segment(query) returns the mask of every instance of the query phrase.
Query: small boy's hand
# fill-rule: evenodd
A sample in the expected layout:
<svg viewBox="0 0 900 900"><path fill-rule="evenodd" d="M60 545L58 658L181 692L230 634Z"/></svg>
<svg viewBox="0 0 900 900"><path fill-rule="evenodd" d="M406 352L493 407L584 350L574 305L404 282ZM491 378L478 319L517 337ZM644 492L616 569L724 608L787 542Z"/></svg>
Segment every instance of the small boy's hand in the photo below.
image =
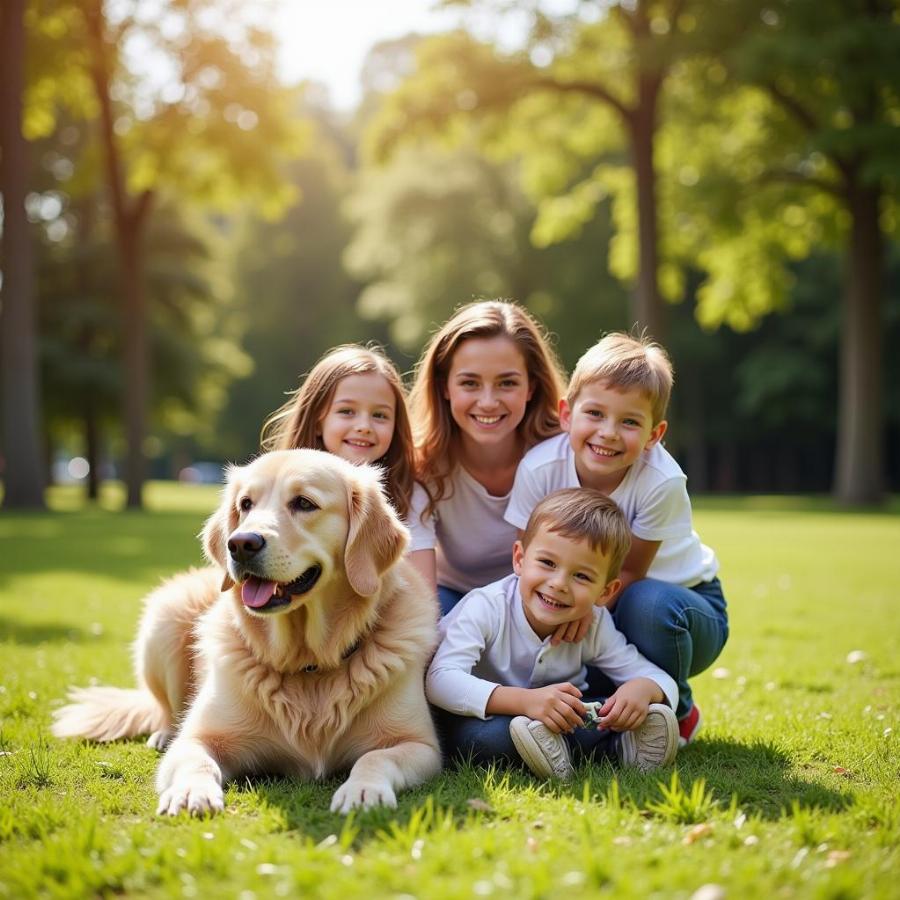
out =
<svg viewBox="0 0 900 900"><path fill-rule="evenodd" d="M601 726L619 732L637 729L646 719L650 703L658 702L664 699L664 695L656 683L646 678L636 678L623 684L612 694L598 711Z"/></svg>
<svg viewBox="0 0 900 900"><path fill-rule="evenodd" d="M551 637L551 645L556 646L563 642L578 642L584 639L590 627L594 620L593 612L589 612L584 616L577 620L564 623L558 626Z"/></svg>
<svg viewBox="0 0 900 900"><path fill-rule="evenodd" d="M550 730L555 733L569 733L582 724L585 711L584 705L580 702L581 691L570 683L561 683L528 690L527 699L523 713L530 718L539 720Z"/></svg>

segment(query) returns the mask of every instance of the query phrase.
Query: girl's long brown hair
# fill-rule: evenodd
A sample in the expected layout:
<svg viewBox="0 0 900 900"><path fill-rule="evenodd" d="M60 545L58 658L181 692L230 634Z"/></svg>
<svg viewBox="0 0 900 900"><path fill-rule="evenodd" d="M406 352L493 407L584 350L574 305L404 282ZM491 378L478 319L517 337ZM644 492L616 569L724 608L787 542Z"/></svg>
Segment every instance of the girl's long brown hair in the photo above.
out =
<svg viewBox="0 0 900 900"><path fill-rule="evenodd" d="M334 348L323 355L288 401L266 419L261 432L261 448L265 451L302 448L325 449L319 431L320 423L332 401L339 381L351 375L378 373L386 379L395 397L396 409L393 436L387 452L380 461L385 470L385 487L388 496L401 517L407 518L414 481L415 459L405 391L398 370L379 347L348 344Z"/></svg>
<svg viewBox="0 0 900 900"><path fill-rule="evenodd" d="M514 343L523 356L530 385L534 388L518 430L526 449L560 431L558 415L559 398L563 396L565 382L561 367L543 328L524 308L508 301L478 301L461 307L431 338L416 368L415 380L410 395L410 415L414 423L414 439L416 451L416 476L431 497L425 514L432 512L435 504L447 495L449 478L457 463L459 428L453 420L445 393L453 357L460 345L468 339L506 337Z"/></svg>

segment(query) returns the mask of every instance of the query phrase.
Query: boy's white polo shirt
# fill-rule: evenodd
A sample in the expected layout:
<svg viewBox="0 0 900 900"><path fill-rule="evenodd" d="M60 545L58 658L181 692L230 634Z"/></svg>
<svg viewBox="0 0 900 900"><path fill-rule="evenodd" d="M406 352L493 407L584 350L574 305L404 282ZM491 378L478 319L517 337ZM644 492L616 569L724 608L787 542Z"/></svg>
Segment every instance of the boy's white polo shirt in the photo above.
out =
<svg viewBox="0 0 900 900"><path fill-rule="evenodd" d="M568 681L584 692L587 686L587 664L597 667L617 684L639 677L646 677L658 684L673 709L677 707L678 689L672 678L642 655L616 628L608 611L603 608L594 608L594 622L582 642L551 645L550 638L542 639L535 634L525 615L517 578L514 574L467 594L440 622L441 641L426 675L426 693L431 703L457 714L485 718L488 699L498 685L532 688Z"/></svg>
<svg viewBox="0 0 900 900"><path fill-rule="evenodd" d="M666 582L690 587L714 579L719 567L715 553L701 542L692 525L692 511L686 485L687 479L679 465L663 446L657 442L649 451L644 451L631 466L619 486L608 496L620 506L632 533L642 540L662 542L646 575ZM533 509L541 499L556 490L580 486L575 463L575 456L567 432L545 440L528 451L519 465L506 514L506 521L523 531Z"/></svg>

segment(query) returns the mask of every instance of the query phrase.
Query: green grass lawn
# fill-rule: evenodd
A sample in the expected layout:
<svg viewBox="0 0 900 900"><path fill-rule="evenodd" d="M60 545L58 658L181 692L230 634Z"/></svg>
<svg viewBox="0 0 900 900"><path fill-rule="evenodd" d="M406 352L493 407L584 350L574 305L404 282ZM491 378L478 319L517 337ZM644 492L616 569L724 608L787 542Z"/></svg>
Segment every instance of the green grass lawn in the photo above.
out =
<svg viewBox="0 0 900 900"><path fill-rule="evenodd" d="M900 700L900 507L878 514L837 512L827 501L785 498L718 498L697 502L696 528L719 555L732 623L732 638L715 668L696 679L695 694L707 722L700 741L680 753L674 769L653 775L617 771L606 764L580 768L574 782L542 784L520 771L454 770L401 797L398 810L373 810L344 819L327 811L337 780L322 784L260 779L230 786L224 815L204 820L156 818L152 781L158 754L138 740L101 746L50 738L50 716L71 684L132 684L129 650L144 593L166 574L202 560L196 534L217 498L210 487L150 485L147 514L112 512L121 495L105 494L102 509L84 510L73 491L55 490L51 514L0 514L0 897L156 896L217 897L487 897L690 897L707 885L698 897L900 897L900 760L897 753Z"/></svg>

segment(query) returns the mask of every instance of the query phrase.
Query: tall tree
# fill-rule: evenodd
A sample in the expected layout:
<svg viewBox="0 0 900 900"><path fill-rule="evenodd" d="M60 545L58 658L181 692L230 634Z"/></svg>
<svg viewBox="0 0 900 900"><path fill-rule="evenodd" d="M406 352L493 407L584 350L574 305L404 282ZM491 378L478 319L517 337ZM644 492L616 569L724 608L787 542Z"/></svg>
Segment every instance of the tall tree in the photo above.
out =
<svg viewBox="0 0 900 900"><path fill-rule="evenodd" d="M43 466L39 440L39 388L35 337L34 276L31 240L25 207L29 170L28 145L23 132L23 102L25 79L25 0L4 0L0 13L0 192L3 198L2 252L2 293L0 297L0 369L3 449L5 456L3 504L12 507L43 507Z"/></svg>
<svg viewBox="0 0 900 900"><path fill-rule="evenodd" d="M220 210L255 201L263 214L277 214L293 194L281 171L281 162L301 150L305 130L295 115L296 92L280 86L275 71L275 41L262 19L265 11L231 0L187 0L152 12L138 1L107 5L100 0L34 0L35 4L51 9L60 22L60 42L71 65L68 75L87 79L93 92L93 108L103 152L105 181L116 232L123 320L124 390L123 418L127 440L126 478L128 506L140 506L145 470L144 443L150 382L147 327L144 239L153 208L167 195ZM63 84L51 99L65 101Z"/></svg>
<svg viewBox="0 0 900 900"><path fill-rule="evenodd" d="M149 403L155 433L180 443L212 429L215 414L226 400L226 384L252 367L249 358L241 351L235 331L244 324L234 309L229 248L233 242L205 219L169 205L160 206L150 223L146 239L149 356L156 375ZM66 232L56 241L56 231L40 243L41 350L43 381L46 387L45 416L50 443L77 430L80 452L89 460L88 497L96 498L104 454L115 434L123 387L117 362L122 339L116 305L116 263L111 221L94 224L96 217L90 198L83 198L74 208L65 211Z"/></svg>
<svg viewBox="0 0 900 900"><path fill-rule="evenodd" d="M845 503L864 504L880 501L884 488L884 308L886 241L896 233L900 178L900 26L893 0L780 0L763 4L752 0L736 5L736 12L750 25L744 40L705 68L719 99L703 96L700 78L690 83L698 90L681 98L681 121L686 125L677 154L690 172L690 202L683 196L681 240L694 245L689 252L710 275L700 291L700 316L709 323L726 320L745 328L770 309L785 306L792 278L788 264L822 245L842 248L844 257L838 401L838 428L834 492ZM690 108L705 110L705 122L698 122ZM704 131L721 135L718 143L704 138Z"/></svg>
<svg viewBox="0 0 900 900"><path fill-rule="evenodd" d="M688 52L696 23L689 0L640 0L605 5L600 11L593 3L567 16L545 14L539 0L529 5L533 25L523 50L510 54L461 32L424 42L419 51L419 68L388 101L375 127L372 143L382 155L411 131L441 130L452 135L456 121L478 119L485 128L485 143L496 151L516 154L525 161L524 182L531 196L542 205L533 236L543 246L579 232L605 196L615 196L615 222L628 235L613 248L613 267L620 276L635 279L631 318L659 337L665 334L665 309L660 292L661 259L656 147L663 116L661 107L666 79L679 58ZM509 5L488 0L451 5L486 7L497 13Z"/></svg>

